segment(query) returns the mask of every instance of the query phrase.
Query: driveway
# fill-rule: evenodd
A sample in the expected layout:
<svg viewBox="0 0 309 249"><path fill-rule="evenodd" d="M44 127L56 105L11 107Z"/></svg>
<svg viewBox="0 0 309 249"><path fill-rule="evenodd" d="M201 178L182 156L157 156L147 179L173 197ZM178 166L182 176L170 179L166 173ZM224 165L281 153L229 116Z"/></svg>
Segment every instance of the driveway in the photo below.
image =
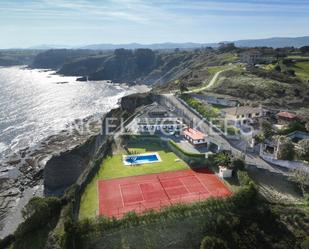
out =
<svg viewBox="0 0 309 249"><path fill-rule="evenodd" d="M184 150L191 153L204 153L208 152L207 146L196 147L189 143L188 141L183 138L184 139L181 139L177 142L176 143Z"/></svg>

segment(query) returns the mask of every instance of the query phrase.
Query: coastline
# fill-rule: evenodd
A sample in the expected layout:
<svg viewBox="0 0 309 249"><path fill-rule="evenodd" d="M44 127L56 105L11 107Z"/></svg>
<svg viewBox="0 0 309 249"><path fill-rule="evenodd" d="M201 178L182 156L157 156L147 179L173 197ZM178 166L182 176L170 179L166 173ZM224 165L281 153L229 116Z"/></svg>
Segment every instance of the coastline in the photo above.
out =
<svg viewBox="0 0 309 249"><path fill-rule="evenodd" d="M22 149L17 153L11 156L6 162L1 165L0 178L0 239L14 232L17 227L23 220L21 213L22 209L33 196L44 196L43 178L43 174L46 163L51 159L53 155L57 155L71 150L87 142L92 137L100 133L102 125L102 119L111 112L115 108L119 107L119 104L124 97L137 93L144 93L151 90L144 85L131 87L129 92L118 100L118 104L104 114L98 119L90 120L94 117L85 117L79 125L82 127L86 124L88 133L81 133L74 125L74 129L68 130L63 130L57 134L51 135L39 143L33 148L26 147Z"/></svg>
<svg viewBox="0 0 309 249"><path fill-rule="evenodd" d="M43 196L43 172L45 165L52 155L67 151L83 143L92 136L100 132L100 121L93 124L91 132L87 134L81 134L77 132L68 135L67 131L63 131L58 134L49 136L49 137L42 141L34 148L25 148L19 151L19 153L10 158L1 168L2 172L5 171L2 175L0 179L1 214L0 219L0 238L4 237L14 231L22 220L21 211L25 204L34 196Z"/></svg>

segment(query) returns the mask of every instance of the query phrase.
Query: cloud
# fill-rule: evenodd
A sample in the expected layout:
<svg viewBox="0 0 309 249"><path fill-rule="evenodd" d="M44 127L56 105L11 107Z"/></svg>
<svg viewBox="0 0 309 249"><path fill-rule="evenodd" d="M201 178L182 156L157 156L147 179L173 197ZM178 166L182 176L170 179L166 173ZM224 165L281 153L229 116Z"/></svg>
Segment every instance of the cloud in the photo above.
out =
<svg viewBox="0 0 309 249"><path fill-rule="evenodd" d="M236 18L258 16L265 16L272 18L281 15L292 15L297 18L296 14L309 14L309 5L308 1L294 0L296 1L278 0L272 0L266 1L260 0L216 0L196 0L192 1L182 0L108 0L101 1L95 0L37 0L27 1L27 5L18 5L16 0L4 0L0 7L0 12L7 16L11 14L20 14L19 18L33 19L58 17L66 19L71 19L82 18L85 20L91 20L95 19L113 22L125 21L138 24L163 23L175 22L182 23L204 20L208 18L225 17Z"/></svg>

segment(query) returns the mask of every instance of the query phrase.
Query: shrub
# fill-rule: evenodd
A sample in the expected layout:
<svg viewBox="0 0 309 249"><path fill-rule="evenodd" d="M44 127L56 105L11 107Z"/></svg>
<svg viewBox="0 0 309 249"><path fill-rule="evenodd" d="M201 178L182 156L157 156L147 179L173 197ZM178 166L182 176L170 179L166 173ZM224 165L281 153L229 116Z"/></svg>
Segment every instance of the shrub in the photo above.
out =
<svg viewBox="0 0 309 249"><path fill-rule="evenodd" d="M237 177L239 182L241 186L245 186L250 184L251 181L252 183L252 181L247 172L245 171L238 171L237 173Z"/></svg>
<svg viewBox="0 0 309 249"><path fill-rule="evenodd" d="M281 68L279 64L277 64L274 69L278 72L281 72Z"/></svg>
<svg viewBox="0 0 309 249"><path fill-rule="evenodd" d="M299 158L306 161L309 161L309 140L303 140L299 142L299 145L300 149L298 153L299 154Z"/></svg>
<svg viewBox="0 0 309 249"><path fill-rule="evenodd" d="M16 237L20 237L30 232L38 229L48 224L52 217L53 217L59 213L61 206L61 202L59 198L53 197L45 198L37 197L33 197L29 202L22 211L22 214L25 220L17 229L15 233Z"/></svg>
<svg viewBox="0 0 309 249"><path fill-rule="evenodd" d="M250 183L242 188L242 191L240 191L235 194L234 195L232 199L233 203L239 208L247 208L251 207L256 204L256 199L258 192L257 188L256 187L252 181Z"/></svg>
<svg viewBox="0 0 309 249"><path fill-rule="evenodd" d="M309 186L309 173L303 169L302 168L298 168L293 170L293 173L290 178L292 181L296 182L302 191L303 194L306 194L306 190Z"/></svg>
<svg viewBox="0 0 309 249"><path fill-rule="evenodd" d="M219 111L215 108L210 105L207 105L196 99L191 97L191 96L184 94L179 97L184 100L188 105L194 109L199 113L205 118L208 119L213 118L217 118L219 115Z"/></svg>
<svg viewBox="0 0 309 249"><path fill-rule="evenodd" d="M226 244L223 240L216 237L210 236L206 236L202 241L200 247L200 249L228 249L227 245Z"/></svg>
<svg viewBox="0 0 309 249"><path fill-rule="evenodd" d="M268 139L272 137L274 135L274 131L273 130L272 125L271 123L267 121L263 121L261 125L262 129L263 137Z"/></svg>
<svg viewBox="0 0 309 249"><path fill-rule="evenodd" d="M301 247L301 249L309 249L309 236L302 242Z"/></svg>
<svg viewBox="0 0 309 249"><path fill-rule="evenodd" d="M241 159L234 159L232 162L232 167L236 170L242 170L242 172L245 168L245 162Z"/></svg>
<svg viewBox="0 0 309 249"><path fill-rule="evenodd" d="M175 143L174 141L170 140L169 139L169 144L171 145L183 154L189 157L200 158L205 158L205 155L204 154L192 153L188 152L184 150Z"/></svg>
<svg viewBox="0 0 309 249"><path fill-rule="evenodd" d="M216 166L221 166L219 165L225 166L227 167L231 165L231 157L228 153L224 152L220 152L218 153L213 156L213 160Z"/></svg>
<svg viewBox="0 0 309 249"><path fill-rule="evenodd" d="M278 159L283 160L293 160L295 156L295 149L293 144L291 140L287 138L283 139L279 145L278 155Z"/></svg>

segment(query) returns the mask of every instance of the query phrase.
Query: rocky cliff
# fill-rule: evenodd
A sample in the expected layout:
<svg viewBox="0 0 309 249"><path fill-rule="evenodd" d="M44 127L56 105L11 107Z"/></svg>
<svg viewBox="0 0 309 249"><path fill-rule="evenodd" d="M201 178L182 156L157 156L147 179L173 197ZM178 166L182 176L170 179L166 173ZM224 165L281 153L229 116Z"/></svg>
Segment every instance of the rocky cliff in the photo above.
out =
<svg viewBox="0 0 309 249"><path fill-rule="evenodd" d="M120 105L120 107L112 110L106 114L102 121L101 131L96 135L90 137L87 141L68 150L54 155L47 161L44 171L44 190L46 195L60 195L71 185L75 183L85 170L89 167L90 163L102 158L109 150L113 136L112 134L107 134L106 126L111 123L110 122L109 118L113 118L113 125L115 128L119 126L122 118L126 119L134 114L136 109L141 106L152 102L152 96L149 94L134 94L122 98Z"/></svg>
<svg viewBox="0 0 309 249"><path fill-rule="evenodd" d="M178 50L172 51L155 51L148 49L138 49L134 50L122 49L116 49L115 51L101 52L96 51L66 50L51 50L43 52L36 57L31 67L39 67L55 69L59 69L58 73L69 76L81 76L80 80L110 80L114 82L120 83L124 82L134 84L139 83L152 85L155 84L163 84L177 80L182 80L192 85L198 85L205 81L205 72L207 75L207 67L212 66L223 65L231 62L232 55L228 53L223 53L210 49L200 49L192 51L182 51Z"/></svg>

